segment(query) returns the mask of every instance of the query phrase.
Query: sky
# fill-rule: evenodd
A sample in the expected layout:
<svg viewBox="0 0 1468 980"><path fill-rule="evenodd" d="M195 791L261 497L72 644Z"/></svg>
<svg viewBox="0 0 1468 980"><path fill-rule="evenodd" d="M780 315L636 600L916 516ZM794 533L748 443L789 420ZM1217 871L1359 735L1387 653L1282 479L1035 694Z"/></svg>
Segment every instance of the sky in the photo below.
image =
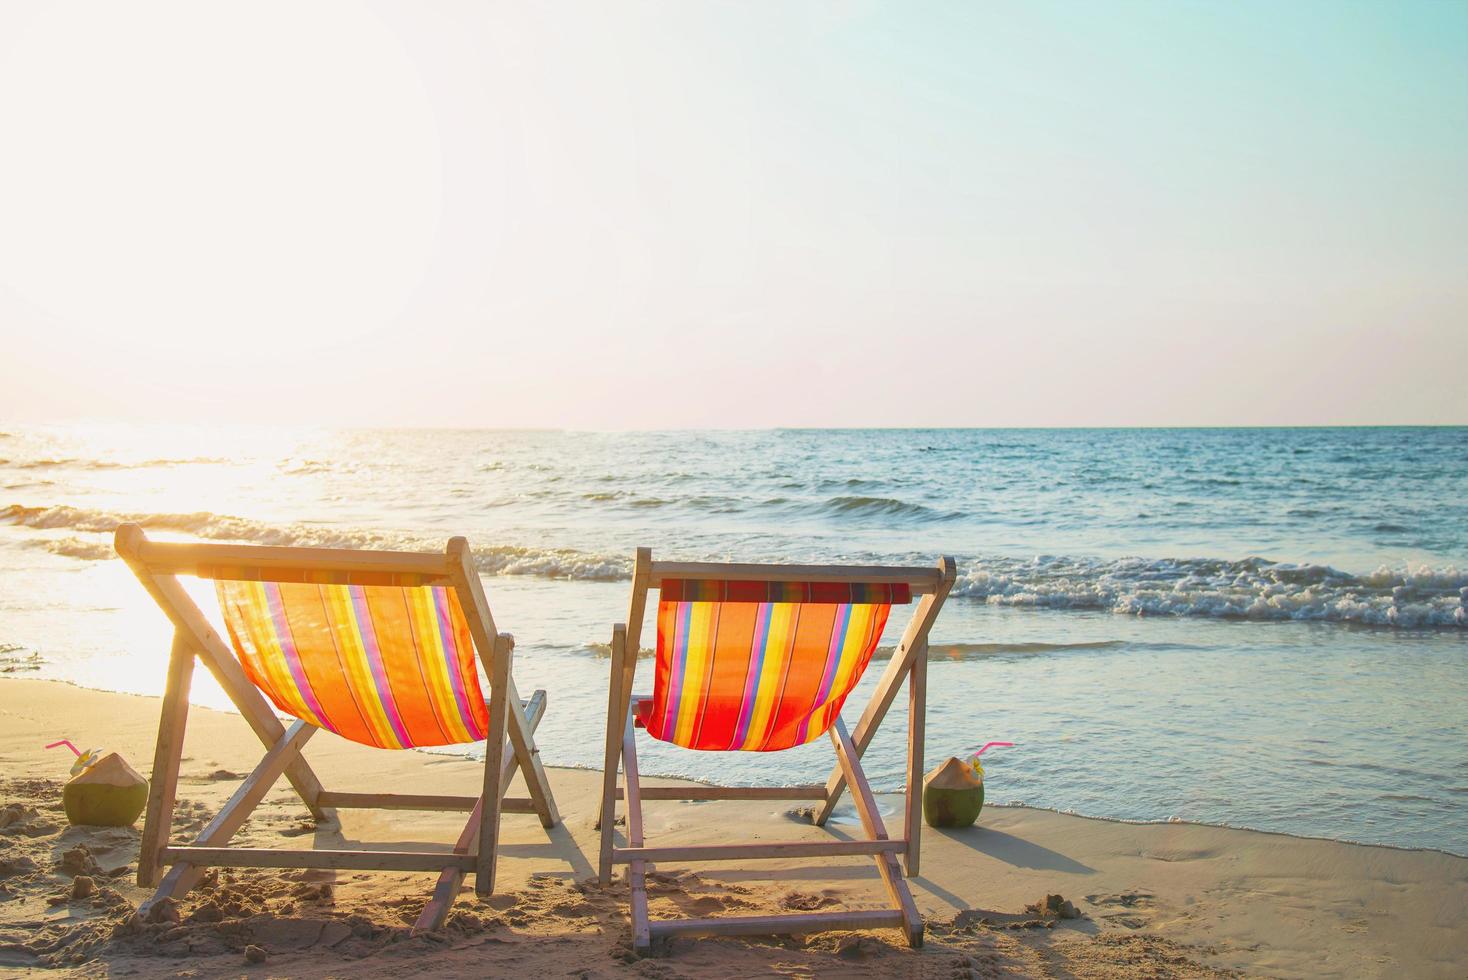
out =
<svg viewBox="0 0 1468 980"><path fill-rule="evenodd" d="M1468 423L1468 1L1365 2L647 3L40 2L0 4L0 421L110 420L595 428Z"/></svg>

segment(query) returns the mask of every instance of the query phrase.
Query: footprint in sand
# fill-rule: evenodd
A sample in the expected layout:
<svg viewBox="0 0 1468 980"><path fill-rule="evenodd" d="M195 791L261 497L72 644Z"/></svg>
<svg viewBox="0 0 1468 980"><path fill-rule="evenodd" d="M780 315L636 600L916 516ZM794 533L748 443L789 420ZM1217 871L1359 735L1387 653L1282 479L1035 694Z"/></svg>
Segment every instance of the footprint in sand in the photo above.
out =
<svg viewBox="0 0 1468 980"><path fill-rule="evenodd" d="M304 822L298 822L294 826L278 830L277 832L280 836L289 837L297 837L314 833L320 828L316 824Z"/></svg>
<svg viewBox="0 0 1468 980"><path fill-rule="evenodd" d="M1122 926L1129 929L1138 929L1147 926L1156 915L1154 894L1141 891L1129 891L1120 893L1086 895L1085 900L1093 905L1112 910L1099 912L1096 917L1108 923Z"/></svg>
<svg viewBox="0 0 1468 980"><path fill-rule="evenodd" d="M828 890L821 893L792 891L783 896L780 901L782 908L793 911L813 911L826 907L837 904L837 901Z"/></svg>

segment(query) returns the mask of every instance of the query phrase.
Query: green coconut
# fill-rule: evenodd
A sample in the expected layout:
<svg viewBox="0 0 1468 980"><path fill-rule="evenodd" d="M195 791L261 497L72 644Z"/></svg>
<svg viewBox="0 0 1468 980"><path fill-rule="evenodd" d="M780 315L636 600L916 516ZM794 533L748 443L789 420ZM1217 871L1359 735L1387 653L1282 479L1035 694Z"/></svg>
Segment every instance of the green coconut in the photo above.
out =
<svg viewBox="0 0 1468 980"><path fill-rule="evenodd" d="M970 826L977 820L984 802L984 785L982 777L971 765L957 758L950 758L925 778L923 792L923 806L926 823L935 828L962 828Z"/></svg>
<svg viewBox="0 0 1468 980"><path fill-rule="evenodd" d="M115 752L108 754L68 782L63 789L63 801L66 815L70 824L121 827L133 824L146 806L149 783Z"/></svg>

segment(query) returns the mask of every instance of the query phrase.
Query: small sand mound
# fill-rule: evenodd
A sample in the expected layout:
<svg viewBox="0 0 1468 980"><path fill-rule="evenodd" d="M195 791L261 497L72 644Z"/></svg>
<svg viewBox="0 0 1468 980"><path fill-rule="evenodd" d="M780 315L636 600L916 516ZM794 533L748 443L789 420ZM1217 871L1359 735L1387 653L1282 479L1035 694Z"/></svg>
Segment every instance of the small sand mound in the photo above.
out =
<svg viewBox="0 0 1468 980"><path fill-rule="evenodd" d="M782 908L793 911L811 911L837 904L836 900L828 895L809 892L791 891L782 897L780 903Z"/></svg>
<svg viewBox="0 0 1468 980"><path fill-rule="evenodd" d="M1038 902L1027 905L1025 911L1033 913L1044 918L1061 919L1075 919L1080 918L1081 914L1071 902L1058 894L1048 894Z"/></svg>
<svg viewBox="0 0 1468 980"><path fill-rule="evenodd" d="M74 877L81 875L95 876L101 874L101 870L93 856L89 847L85 844L79 844L63 852L60 863L60 868L64 874Z"/></svg>
<svg viewBox="0 0 1468 980"><path fill-rule="evenodd" d="M49 834L57 830L59 826L57 822L45 818L35 807L20 803L10 803L0 809L0 836L35 838Z"/></svg>

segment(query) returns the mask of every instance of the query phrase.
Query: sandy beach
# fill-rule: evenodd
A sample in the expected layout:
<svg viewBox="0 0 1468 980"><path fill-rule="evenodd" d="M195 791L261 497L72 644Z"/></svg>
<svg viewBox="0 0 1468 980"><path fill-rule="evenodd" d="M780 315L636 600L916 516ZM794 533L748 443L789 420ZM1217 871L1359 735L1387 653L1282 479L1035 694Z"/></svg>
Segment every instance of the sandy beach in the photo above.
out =
<svg viewBox="0 0 1468 980"><path fill-rule="evenodd" d="M803 938L678 940L645 960L631 954L624 884L602 890L594 882L596 774L558 768L550 774L565 823L548 836L530 815L504 818L498 892L481 903L467 886L443 932L411 938L408 927L428 895L430 876L241 870L221 872L179 904L177 921L137 924L132 910L146 896L133 882L139 831L67 827L58 799L68 760L42 743L67 734L120 751L146 774L160 705L155 699L94 691L49 681L0 681L0 972L90 976L387 976L426 969L440 975L652 976L1212 977L1217 976L1461 977L1468 966L1468 860L1437 852L1400 850L1188 824L1124 824L1025 808L988 808L971 832L926 834L922 875L911 881L929 930L923 950L908 950L896 933L824 933ZM876 872L864 862L797 859L756 869L719 867L651 876L652 911L707 915L882 904ZM339 846L345 840L386 845L416 840L451 842L459 830L457 814L349 812L339 825L314 826L283 781L235 840L255 846ZM220 806L258 757L258 744L238 716L197 708L190 715L176 836L187 839ZM322 735L307 752L328 786L345 789L390 786L397 792L472 792L481 770L471 761L412 752L379 752ZM784 803L650 804L647 831L668 844L710 842L726 825L763 838L810 839L826 833L794 818ZM1065 896L1081 917L1059 920L1026 908L1051 893Z"/></svg>

